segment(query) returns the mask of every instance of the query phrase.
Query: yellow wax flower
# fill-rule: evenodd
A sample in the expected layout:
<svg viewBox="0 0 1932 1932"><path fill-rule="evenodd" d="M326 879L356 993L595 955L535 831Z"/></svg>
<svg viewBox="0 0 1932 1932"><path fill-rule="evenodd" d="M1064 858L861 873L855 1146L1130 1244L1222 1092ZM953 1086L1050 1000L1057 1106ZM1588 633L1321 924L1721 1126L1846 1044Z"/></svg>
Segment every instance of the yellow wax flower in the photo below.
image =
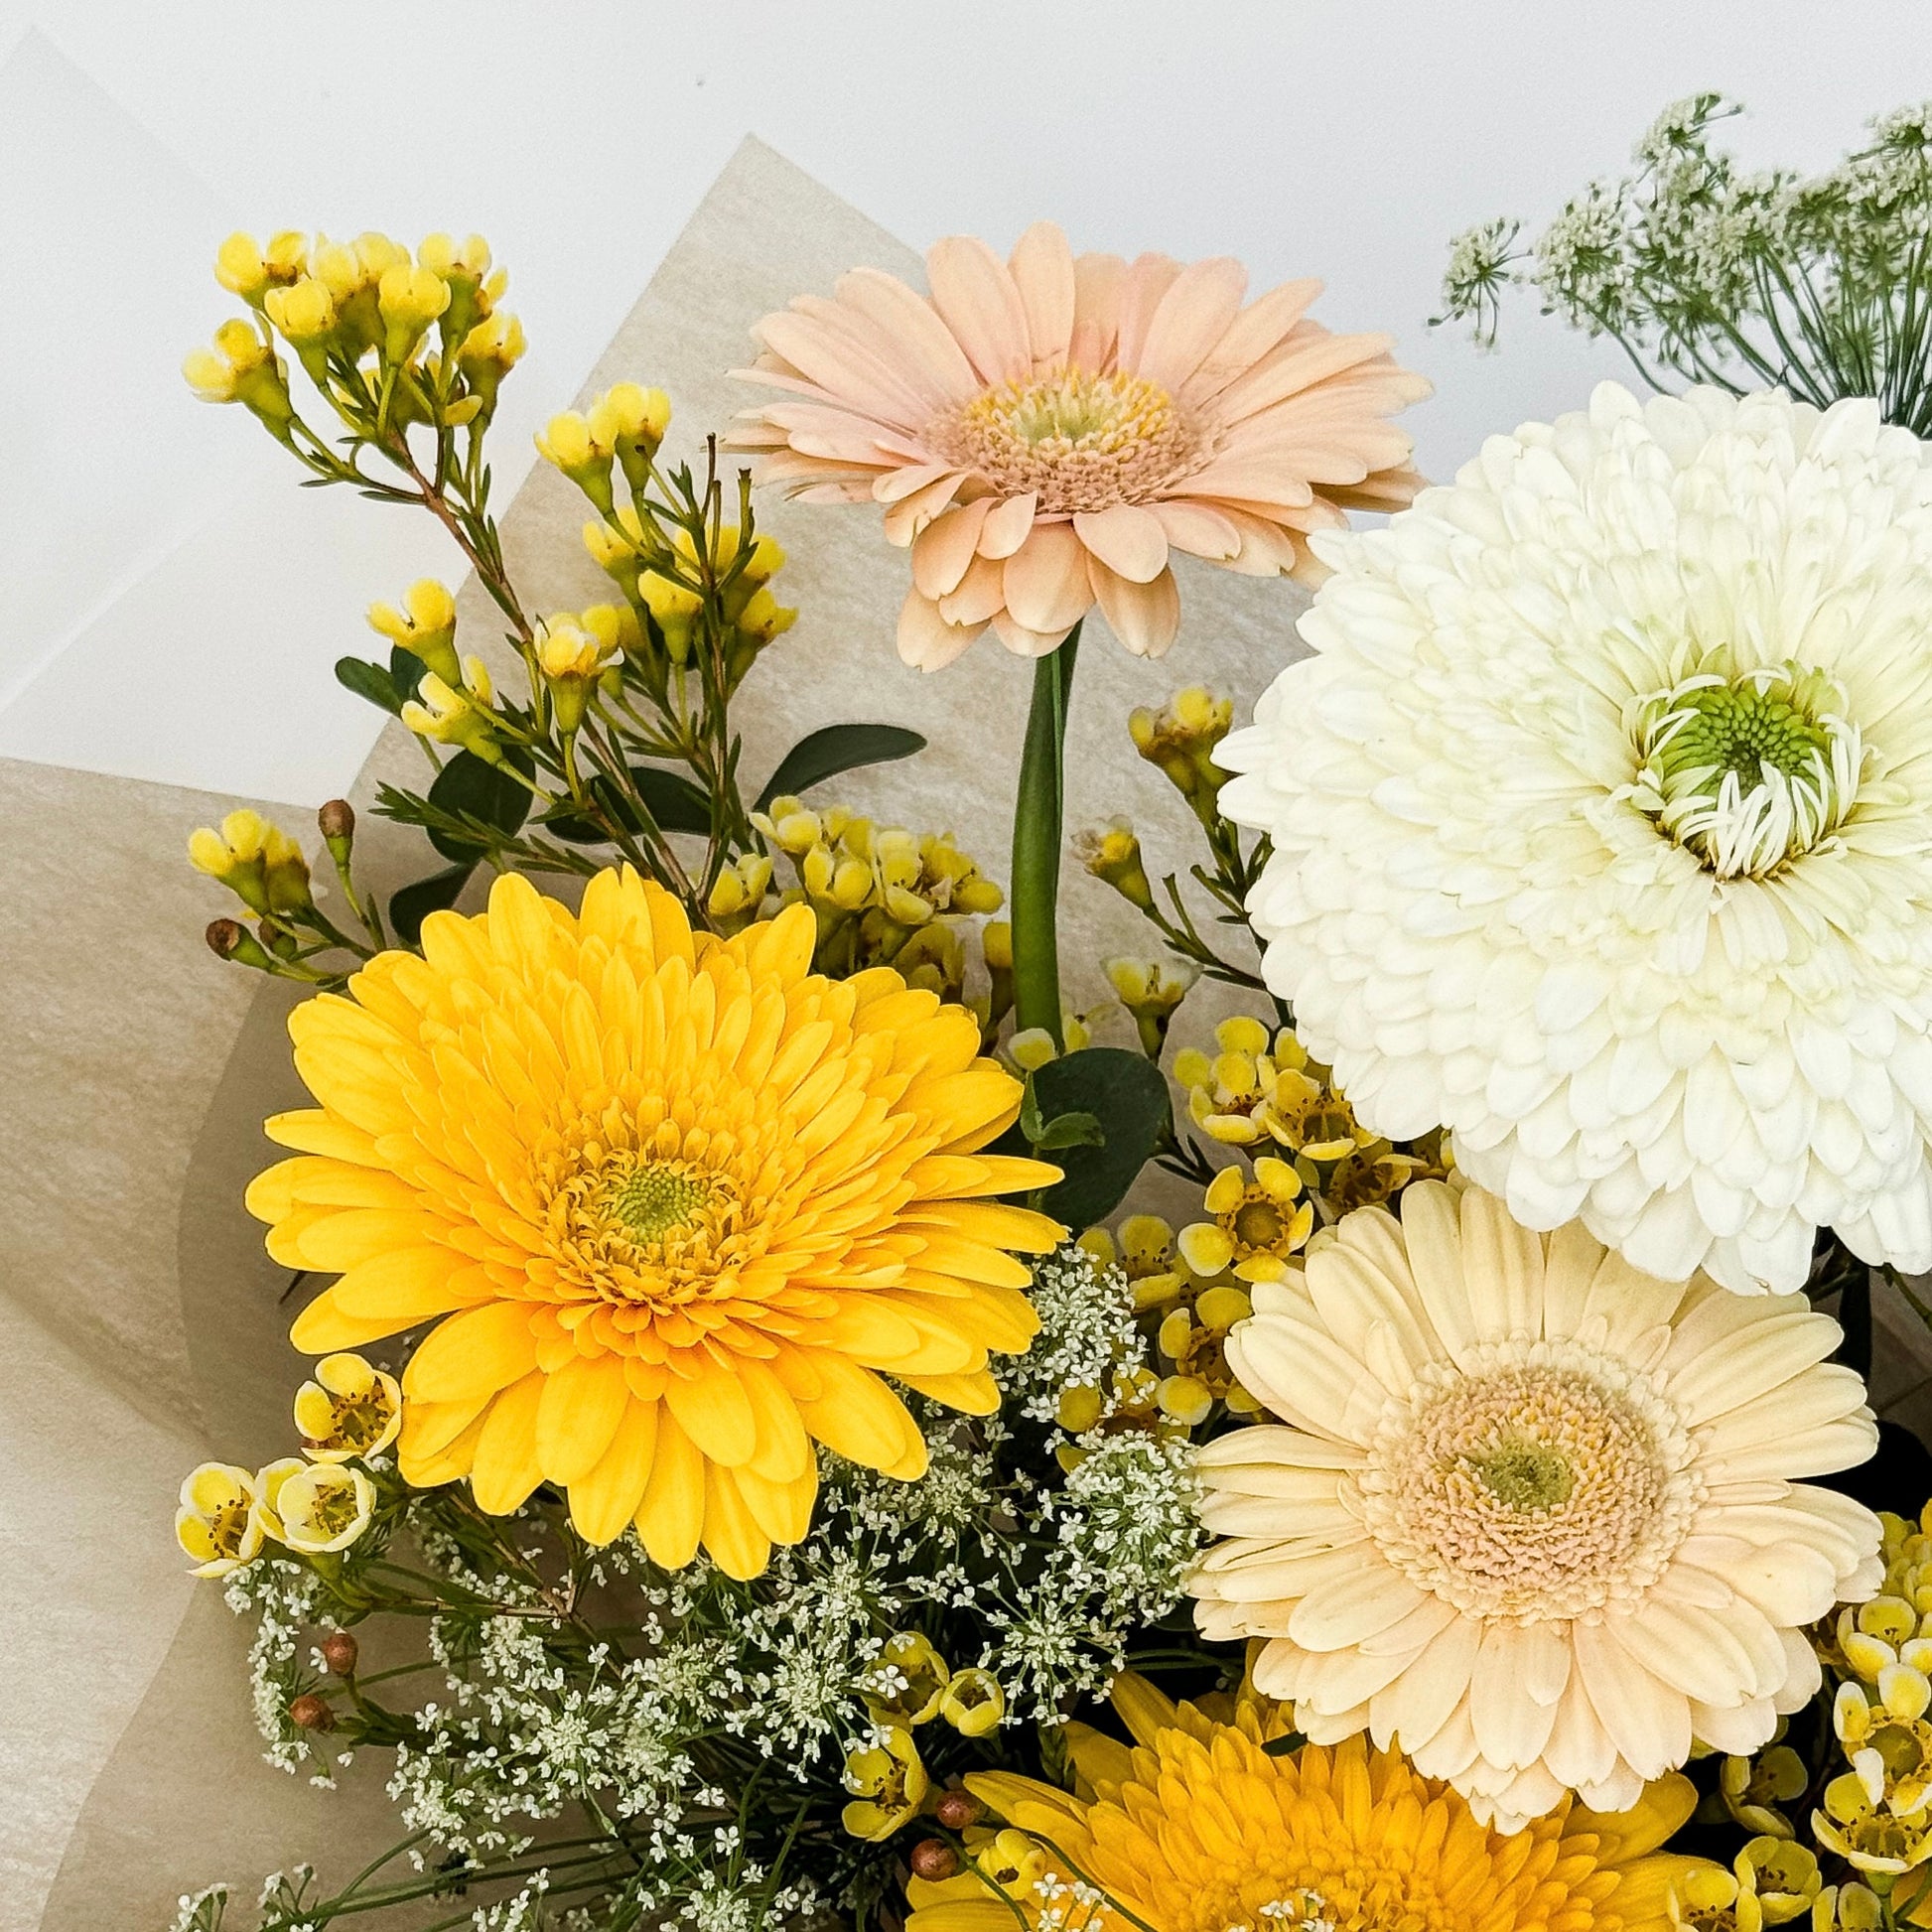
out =
<svg viewBox="0 0 1932 1932"><path fill-rule="evenodd" d="M180 1546L195 1562L195 1576L220 1579L247 1565L260 1553L268 1527L263 1501L254 1473L238 1465L210 1461L198 1466L183 1482L175 1527Z"/></svg>
<svg viewBox="0 0 1932 1932"><path fill-rule="evenodd" d="M304 1440L303 1450L313 1461L334 1463L376 1454L389 1447L400 1433L402 1414L401 1390L395 1377L374 1367L358 1354L341 1351L318 1362L314 1379L303 1384L294 1401L294 1421Z"/></svg>

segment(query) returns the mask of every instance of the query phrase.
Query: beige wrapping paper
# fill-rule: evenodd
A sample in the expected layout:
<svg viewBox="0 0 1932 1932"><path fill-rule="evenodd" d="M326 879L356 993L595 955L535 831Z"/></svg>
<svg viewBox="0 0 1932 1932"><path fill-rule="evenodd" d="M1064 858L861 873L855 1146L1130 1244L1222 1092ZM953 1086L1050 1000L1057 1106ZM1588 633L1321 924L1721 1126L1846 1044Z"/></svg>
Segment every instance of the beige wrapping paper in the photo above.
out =
<svg viewBox="0 0 1932 1932"><path fill-rule="evenodd" d="M269 1155L259 1121L297 1096L283 1030L289 993L209 960L199 937L216 897L181 860L188 831L241 802L36 766L0 763L3 1050L0 1062L0 1547L8 1583L1 1595L0 1932L162 1932L181 1892L229 1878L243 1923L256 1879L307 1857L336 1884L397 1835L376 1752L325 1794L263 1765L248 1704L245 1627L183 1569L168 1526L181 1474L204 1455L250 1462L287 1451L300 1359L287 1345L286 1275L266 1261L240 1192ZM820 794L917 829L948 829L1000 879L1032 669L987 637L947 671L925 678L897 663L892 636L907 571L870 513L764 500L759 519L791 552L777 592L802 615L751 678L738 709L752 784L807 730L847 720L905 723L932 741L920 758L835 781ZM586 395L625 377L665 386L677 407L669 447L689 454L751 399L725 372L751 356L750 325L798 291L826 292L846 267L867 263L919 279L913 253L759 144L748 141L715 185L585 384ZM1293 653L1302 592L1201 567L1184 572L1182 634L1165 664L1134 660L1094 623L1071 699L1069 826L1125 812L1141 827L1156 874L1192 862L1185 808L1125 740L1126 712L1195 681L1249 702ZM578 535L587 511L575 488L539 465L503 519L507 562L534 608L574 608L609 596ZM1101 956L1150 950L1148 928L1076 866L1068 868L1063 955L1074 1005L1102 1006ZM1897 1405L1924 1403L1924 1335L1894 1317L1878 1396ZM362 845L385 889L429 869L420 843L364 813ZM349 795L365 808L380 777L419 780L421 754L390 726ZM468 643L494 633L486 602L472 584L461 598ZM1228 1007L1205 986L1184 1012L1195 1029Z"/></svg>

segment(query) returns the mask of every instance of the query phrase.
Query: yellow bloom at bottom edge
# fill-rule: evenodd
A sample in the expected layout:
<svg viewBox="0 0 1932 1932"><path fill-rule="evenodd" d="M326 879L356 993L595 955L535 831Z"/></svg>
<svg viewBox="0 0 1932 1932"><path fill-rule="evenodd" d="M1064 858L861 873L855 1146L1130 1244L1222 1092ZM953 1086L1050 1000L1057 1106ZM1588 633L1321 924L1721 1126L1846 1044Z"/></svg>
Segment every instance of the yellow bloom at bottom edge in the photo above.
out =
<svg viewBox="0 0 1932 1932"><path fill-rule="evenodd" d="M545 1479L565 1488L576 1530L601 1545L633 1524L655 1563L678 1569L704 1547L730 1575L749 1578L807 1529L816 1488L816 1445L897 1478L922 1474L926 1445L892 1382L968 1414L997 1407L988 1353L1024 1351L1037 1329L1023 1253L1048 1251L1063 1231L1046 1217L993 1198L1058 1178L1050 1165L985 1152L1019 1113L1021 1083L982 1055L975 1016L879 968L836 982L811 971L815 917L802 905L723 939L694 931L675 897L624 868L592 879L576 913L513 875L497 881L484 914L433 913L422 928L423 956L389 951L291 1016L297 1067L320 1105L269 1121L268 1135L297 1154L256 1178L247 1199L284 1266L340 1274L295 1322L297 1346L329 1355L432 1322L402 1376L401 1475L419 1487L468 1478L480 1508L510 1513Z"/></svg>
<svg viewBox="0 0 1932 1932"><path fill-rule="evenodd" d="M1709 1863L1658 1851L1694 1810L1696 1791L1680 1774L1656 1782L1632 1811L1606 1817L1571 1803L1509 1835L1477 1824L1459 1796L1358 1738L1331 1748L1308 1744L1279 1757L1262 1748L1281 1721L1244 1702L1225 1725L1130 1676L1117 1681L1115 1703L1135 1741L1132 1746L1075 1725L1070 1748L1086 1799L1028 1778L997 1772L968 1777L968 1790L1039 1849L1043 1861L1009 1891L988 1881L983 1863L942 1881L908 1880L909 1932L1011 1932L1016 1905L1029 1926L1050 1922L1061 1932L1125 1932L1142 1923L1165 1932L1215 1932L1280 1923L1284 1906L1337 1928L1425 1925L1432 1932L1522 1932L1560 1926L1569 1931L1671 1932L1671 1890Z"/></svg>

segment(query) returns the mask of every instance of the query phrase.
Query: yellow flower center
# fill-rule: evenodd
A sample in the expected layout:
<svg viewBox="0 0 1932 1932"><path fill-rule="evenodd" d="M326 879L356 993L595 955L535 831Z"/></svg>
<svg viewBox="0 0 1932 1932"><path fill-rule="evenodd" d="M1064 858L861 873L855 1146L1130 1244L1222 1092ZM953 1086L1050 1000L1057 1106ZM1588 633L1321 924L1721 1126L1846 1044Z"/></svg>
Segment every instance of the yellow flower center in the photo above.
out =
<svg viewBox="0 0 1932 1932"><path fill-rule="evenodd" d="M307 1526L324 1539L331 1539L346 1531L354 1522L358 1512L357 1498L353 1485L345 1481L338 1483L316 1483L312 1502L307 1514Z"/></svg>
<svg viewBox="0 0 1932 1932"><path fill-rule="evenodd" d="M941 457L982 474L1005 497L1036 492L1040 512L1065 514L1148 500L1210 455L1213 437L1183 414L1168 391L1146 378L1122 372L1101 375L1069 367L994 387L928 425L927 441Z"/></svg>
<svg viewBox="0 0 1932 1932"><path fill-rule="evenodd" d="M328 1434L319 1441L321 1447L360 1453L379 1441L389 1424L392 1413L390 1400L378 1382L365 1394L352 1397L332 1395L332 1422Z"/></svg>
<svg viewBox="0 0 1932 1932"><path fill-rule="evenodd" d="M1487 1347L1488 1362L1468 1373L1438 1367L1422 1378L1406 1404L1393 1404L1375 1440L1363 1477L1366 1522L1386 1558L1416 1583L1470 1616L1533 1620L1568 1618L1642 1592L1660 1576L1689 1529L1703 1490L1682 1421L1646 1377L1578 1343L1514 1342Z"/></svg>
<svg viewBox="0 0 1932 1932"><path fill-rule="evenodd" d="M217 1506L207 1519L207 1531L210 1547L220 1557L230 1559L238 1556L250 1519L251 1507L246 1498L238 1496Z"/></svg>
<svg viewBox="0 0 1932 1932"><path fill-rule="evenodd" d="M629 1169L615 1185L609 1197L609 1210L642 1242L658 1241L673 1229L691 1226L699 1210L711 1201L718 1188L714 1178L695 1173L678 1163L643 1162Z"/></svg>
<svg viewBox="0 0 1932 1932"><path fill-rule="evenodd" d="M1251 1252L1269 1252L1282 1240L1288 1225L1275 1201L1271 1197L1250 1195L1238 1205L1229 1218L1228 1231L1239 1246Z"/></svg>

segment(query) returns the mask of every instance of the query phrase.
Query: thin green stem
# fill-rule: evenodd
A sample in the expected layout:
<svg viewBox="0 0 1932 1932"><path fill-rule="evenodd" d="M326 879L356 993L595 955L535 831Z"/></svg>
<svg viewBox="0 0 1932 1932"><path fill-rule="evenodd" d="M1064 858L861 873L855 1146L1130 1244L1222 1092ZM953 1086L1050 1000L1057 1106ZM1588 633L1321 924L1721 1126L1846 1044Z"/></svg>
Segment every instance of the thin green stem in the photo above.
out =
<svg viewBox="0 0 1932 1932"><path fill-rule="evenodd" d="M1058 648L1037 660L1015 807L1011 880L1011 910L1017 1026L1023 1030L1044 1029L1057 1046L1064 1046L1056 926L1059 864L1064 822L1064 741L1068 698L1080 634L1077 623Z"/></svg>

